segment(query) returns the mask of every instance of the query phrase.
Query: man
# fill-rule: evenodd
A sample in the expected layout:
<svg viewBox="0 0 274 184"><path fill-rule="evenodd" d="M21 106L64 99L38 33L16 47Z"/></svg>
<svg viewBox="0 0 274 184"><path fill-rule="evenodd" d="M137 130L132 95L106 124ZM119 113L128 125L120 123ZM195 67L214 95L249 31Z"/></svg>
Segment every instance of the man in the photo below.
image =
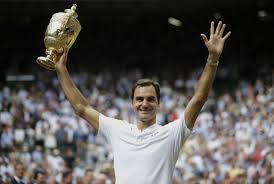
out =
<svg viewBox="0 0 274 184"><path fill-rule="evenodd" d="M14 164L15 174L11 179L11 183L14 184L25 184L25 182L23 181L25 170L25 168L23 162L19 161L16 161L15 166Z"/></svg>
<svg viewBox="0 0 274 184"><path fill-rule="evenodd" d="M90 168L87 168L85 171L84 175L81 179L80 183L83 184L92 184L94 177L94 170Z"/></svg>
<svg viewBox="0 0 274 184"><path fill-rule="evenodd" d="M34 171L34 177L33 175L34 183L35 184L46 184L47 182L47 175L48 177L47 172L45 169L41 168L36 168Z"/></svg>
<svg viewBox="0 0 274 184"><path fill-rule="evenodd" d="M72 184L73 179L72 172L70 169L66 169L62 174L62 176L60 184Z"/></svg>
<svg viewBox="0 0 274 184"><path fill-rule="evenodd" d="M66 65L68 49L65 48L57 54L56 63L56 69L59 80L66 96L75 110L76 114L88 121L91 126L96 129L106 137L112 146L114 157L114 167L116 179L116 184L170 184L172 181L172 174L182 146L185 141L190 134L199 113L201 109L206 101L214 80L220 56L222 52L225 40L230 36L230 32L223 36L226 25L220 21L215 30L214 22L211 22L209 40L203 33L201 35L209 53L206 65L198 83L195 93L182 115L183 118L178 119L162 127L156 123L156 113L159 108L160 100L160 91L159 84L152 80L144 79L137 81L132 90L132 107L136 115L136 125L123 121L107 117L101 114L90 106L87 101L81 94L71 79L67 70Z"/></svg>
<svg viewBox="0 0 274 184"><path fill-rule="evenodd" d="M96 184L106 184L107 176L105 174L101 173L99 173L96 178L95 183Z"/></svg>

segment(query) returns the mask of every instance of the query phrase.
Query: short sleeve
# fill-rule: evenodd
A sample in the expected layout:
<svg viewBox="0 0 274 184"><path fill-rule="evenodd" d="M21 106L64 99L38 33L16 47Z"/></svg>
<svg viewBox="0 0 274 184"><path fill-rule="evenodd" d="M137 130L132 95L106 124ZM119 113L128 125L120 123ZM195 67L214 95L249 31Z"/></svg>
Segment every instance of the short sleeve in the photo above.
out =
<svg viewBox="0 0 274 184"><path fill-rule="evenodd" d="M109 143L113 144L113 143L118 136L120 130L122 125L123 121L108 117L102 114L100 114L99 117L99 126L98 133L99 135L103 135L107 140Z"/></svg>
<svg viewBox="0 0 274 184"><path fill-rule="evenodd" d="M174 121L169 123L170 129L170 134L172 141L174 144L174 153L178 154L180 150L187 139L190 135L191 134L191 130L186 126L184 118L184 115L180 118Z"/></svg>

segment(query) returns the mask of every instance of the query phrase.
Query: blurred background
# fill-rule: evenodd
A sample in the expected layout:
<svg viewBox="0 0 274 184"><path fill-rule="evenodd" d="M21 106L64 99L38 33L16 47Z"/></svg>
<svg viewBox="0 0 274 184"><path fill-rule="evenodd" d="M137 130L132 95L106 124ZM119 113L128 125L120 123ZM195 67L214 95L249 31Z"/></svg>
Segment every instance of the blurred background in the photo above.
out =
<svg viewBox="0 0 274 184"><path fill-rule="evenodd" d="M133 83L140 78L153 78L161 84L162 103L156 122L163 125L179 117L193 94L195 86L205 64L207 56L207 50L201 38L200 33L208 35L210 22L222 20L227 26L226 31L232 31L232 35L226 42L219 66L213 90L196 123L193 134L186 143L177 162L174 174L174 184L193 183L274 183L274 87L273 83L274 77L274 5L273 0L190 0L81 0L77 1L21 0L0 0L0 32L1 36L0 81L0 183L10 183L13 176L23 177L26 183L38 182L40 174L49 183L59 183L65 180L69 183L79 183L83 180L93 183L114 183L112 150L103 137L99 136L86 122L75 115L60 88L55 72L47 71L36 63L36 58L45 54L44 34L52 14L71 7L74 2L78 5L77 10L82 29L76 41L70 50L68 61L68 68L75 82L91 105L106 115L134 123L134 114L131 109L130 92ZM19 165L24 168L20 176Z"/></svg>

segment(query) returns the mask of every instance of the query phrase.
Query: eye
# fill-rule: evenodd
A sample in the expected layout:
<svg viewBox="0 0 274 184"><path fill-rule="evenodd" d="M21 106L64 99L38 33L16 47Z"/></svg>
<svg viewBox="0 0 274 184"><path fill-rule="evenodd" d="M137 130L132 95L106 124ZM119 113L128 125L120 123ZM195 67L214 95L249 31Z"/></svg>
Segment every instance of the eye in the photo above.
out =
<svg viewBox="0 0 274 184"><path fill-rule="evenodd" d="M155 100L155 97L152 96L147 99L149 102L155 102L156 98Z"/></svg>
<svg viewBox="0 0 274 184"><path fill-rule="evenodd" d="M136 97L135 100L139 102L143 101L143 98L141 97Z"/></svg>

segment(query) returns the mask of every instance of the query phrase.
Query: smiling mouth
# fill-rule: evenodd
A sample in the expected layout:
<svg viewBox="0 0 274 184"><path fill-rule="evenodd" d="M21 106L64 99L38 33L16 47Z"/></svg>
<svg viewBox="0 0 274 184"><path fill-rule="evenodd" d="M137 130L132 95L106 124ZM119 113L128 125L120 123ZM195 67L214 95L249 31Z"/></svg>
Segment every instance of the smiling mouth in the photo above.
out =
<svg viewBox="0 0 274 184"><path fill-rule="evenodd" d="M152 111L150 110L140 110L140 112L145 113L150 113Z"/></svg>

